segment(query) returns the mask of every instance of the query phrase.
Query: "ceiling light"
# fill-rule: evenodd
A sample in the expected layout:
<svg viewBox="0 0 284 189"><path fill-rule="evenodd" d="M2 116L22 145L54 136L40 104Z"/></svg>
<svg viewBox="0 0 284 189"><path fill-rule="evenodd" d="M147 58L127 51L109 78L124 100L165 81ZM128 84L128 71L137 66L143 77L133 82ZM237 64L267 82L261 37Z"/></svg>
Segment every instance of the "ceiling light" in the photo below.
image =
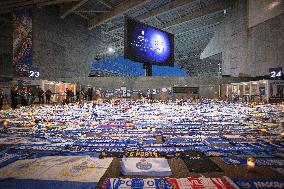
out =
<svg viewBox="0 0 284 189"><path fill-rule="evenodd" d="M273 9L274 8L280 4L280 0L277 0L269 4L268 9L269 10Z"/></svg>
<svg viewBox="0 0 284 189"><path fill-rule="evenodd" d="M111 47L109 47L108 50L108 52L113 53L115 50Z"/></svg>

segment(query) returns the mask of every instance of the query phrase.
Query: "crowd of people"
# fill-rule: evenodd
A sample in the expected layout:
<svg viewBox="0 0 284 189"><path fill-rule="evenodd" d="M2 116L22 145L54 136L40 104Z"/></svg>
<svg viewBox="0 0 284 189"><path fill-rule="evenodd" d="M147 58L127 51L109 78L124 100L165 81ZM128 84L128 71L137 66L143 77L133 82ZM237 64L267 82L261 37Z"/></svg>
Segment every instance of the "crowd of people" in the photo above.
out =
<svg viewBox="0 0 284 189"><path fill-rule="evenodd" d="M82 100L92 101L93 99L93 92L92 88L88 88L88 89L84 91L85 90L81 90L77 89L76 92L76 94L71 90L67 88L66 89L66 98L63 102L63 104L67 104L71 102L74 102L74 98L78 103L81 99Z"/></svg>
<svg viewBox="0 0 284 189"><path fill-rule="evenodd" d="M48 89L45 91L38 87L36 89L32 90L32 88L26 87L22 87L20 90L19 87L16 85L14 85L11 89L10 95L11 99L11 108L14 109L20 104L22 106L28 106L34 103L38 97L38 103L43 104L45 101L46 98L46 103L50 103L52 101L50 101L52 94L51 90L49 89Z"/></svg>
<svg viewBox="0 0 284 189"><path fill-rule="evenodd" d="M56 94L49 89L48 88L45 92L42 88L38 87L34 88L28 87L20 87L16 85L14 85L13 87L12 85L10 92L10 96L11 108L14 109L18 107L18 105L24 106L28 106L33 104L36 102L40 104L44 104L44 103L48 104L52 103L52 96ZM67 104L75 101L86 100L90 101L93 100L93 92L92 88L88 88L87 90L81 90L77 89L75 95L74 92L70 89L66 88L65 97L62 103ZM4 101L5 99L8 103L9 102L9 98L5 97L5 93L3 89L0 86L0 110L2 110L4 105Z"/></svg>

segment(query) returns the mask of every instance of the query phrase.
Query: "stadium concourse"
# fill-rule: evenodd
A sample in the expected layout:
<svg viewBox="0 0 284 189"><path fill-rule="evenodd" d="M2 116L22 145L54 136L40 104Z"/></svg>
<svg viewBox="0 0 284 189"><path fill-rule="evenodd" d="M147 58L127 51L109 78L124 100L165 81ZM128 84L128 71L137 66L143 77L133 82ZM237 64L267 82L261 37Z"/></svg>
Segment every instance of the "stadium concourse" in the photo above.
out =
<svg viewBox="0 0 284 189"><path fill-rule="evenodd" d="M77 103L66 105L48 105L25 107L14 110L0 111L1 127L1 139L0 188L127 188L197 188L201 187L218 188L241 188L250 185L257 188L265 188L269 185L273 188L282 188L284 163L283 154L283 114L284 104L252 104L234 103L216 100L151 101L147 100L136 101L116 100L103 102L103 100Z"/></svg>
<svg viewBox="0 0 284 189"><path fill-rule="evenodd" d="M284 18L284 0L0 0L0 189L265 189L284 188Z"/></svg>

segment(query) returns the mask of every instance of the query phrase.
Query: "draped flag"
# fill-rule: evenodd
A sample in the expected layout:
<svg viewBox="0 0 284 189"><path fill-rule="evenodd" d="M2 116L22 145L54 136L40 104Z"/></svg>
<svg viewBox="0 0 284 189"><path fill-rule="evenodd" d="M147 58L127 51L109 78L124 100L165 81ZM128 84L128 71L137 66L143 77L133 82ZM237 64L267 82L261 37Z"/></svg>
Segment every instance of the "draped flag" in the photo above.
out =
<svg viewBox="0 0 284 189"><path fill-rule="evenodd" d="M284 168L284 159L278 158L265 158L261 159L256 159L256 165L261 166L278 167ZM222 158L225 163L231 165L235 164L236 165L246 165L247 163L247 159L245 158Z"/></svg>
<svg viewBox="0 0 284 189"><path fill-rule="evenodd" d="M238 187L246 189L269 189L284 188L284 179L233 179L233 180Z"/></svg>
<svg viewBox="0 0 284 189"><path fill-rule="evenodd" d="M127 175L137 175L156 176L170 176L172 175L171 170L167 161L165 158L123 158L120 166L122 174Z"/></svg>
<svg viewBox="0 0 284 189"><path fill-rule="evenodd" d="M191 177L187 177L189 178L182 178L178 179L170 178L165 179L173 185L172 189L197 189L201 188L222 189L231 189L235 188L229 183L232 182L228 179L222 178L211 178L201 177L197 178Z"/></svg>
<svg viewBox="0 0 284 189"><path fill-rule="evenodd" d="M106 180L107 181L103 183L100 188L103 189L199 189L203 188L218 189L232 189L234 188L231 180L228 178L222 177L224 178L209 178L201 177L197 178L191 177L187 177L189 178L178 178L180 179L172 178L149 178L145 179L139 178L110 178Z"/></svg>
<svg viewBox="0 0 284 189"><path fill-rule="evenodd" d="M19 76L28 76L29 72L29 71L32 67L32 9L22 9L17 11L13 12L13 65L15 69L16 74Z"/></svg>
<svg viewBox="0 0 284 189"><path fill-rule="evenodd" d="M4 167L0 169L0 188L4 185L10 188L16 187L16 183L20 183L22 188L27 188L31 189L36 188L43 188L38 186L44 185L44 188L50 189L53 188L58 188L58 186L65 186L61 189L63 189L69 186L71 181L72 185L72 188L81 188L83 184L85 188L95 188L100 179L103 175L109 166L112 161L112 158L108 158L102 159L86 156L50 156L46 157L31 159L19 160ZM8 182L10 178L15 179ZM26 180L26 183L23 181Z"/></svg>
<svg viewBox="0 0 284 189"><path fill-rule="evenodd" d="M138 178L109 178L111 179L107 179L105 183L99 188L104 189L171 189L171 184L167 182L166 181L166 180L162 178L150 178L146 179Z"/></svg>

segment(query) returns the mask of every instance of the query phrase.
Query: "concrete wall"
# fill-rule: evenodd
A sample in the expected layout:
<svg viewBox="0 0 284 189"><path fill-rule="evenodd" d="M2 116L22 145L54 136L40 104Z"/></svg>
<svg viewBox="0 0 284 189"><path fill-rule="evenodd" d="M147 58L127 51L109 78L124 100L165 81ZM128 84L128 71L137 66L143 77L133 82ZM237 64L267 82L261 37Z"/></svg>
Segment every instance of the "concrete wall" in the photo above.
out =
<svg viewBox="0 0 284 189"><path fill-rule="evenodd" d="M89 84L99 88L115 88L123 86L129 87L135 89L143 89L163 87L180 86L186 86L197 87L201 85L220 85L218 84L237 82L246 81L250 79L248 78L243 78L227 77L223 78L219 77L165 77L153 76L151 77L99 77L89 78L87 82Z"/></svg>
<svg viewBox="0 0 284 189"><path fill-rule="evenodd" d="M209 98L214 98L219 96L219 87L221 84L237 82L248 81L251 79L247 78L240 78L228 77L224 78L218 77L137 77L133 78L121 77L96 77L88 79L85 83L94 86L95 88L112 89L117 89L124 86L130 89L138 90L153 89L159 88L159 89L168 87L179 86L199 87L199 96Z"/></svg>
<svg viewBox="0 0 284 189"><path fill-rule="evenodd" d="M40 79L71 81L72 80L78 80L79 77L87 77L90 72L90 66L96 53L96 47L100 32L96 30L88 30L87 27L82 24L80 18L73 16L69 16L62 20L56 10L43 9L33 8L33 66L39 68L40 72Z"/></svg>
<svg viewBox="0 0 284 189"><path fill-rule="evenodd" d="M0 27L0 82L3 78L3 80L7 79L11 79L13 76L13 70L11 62L12 62L12 25L10 20L5 18L3 23L3 18L0 18L2 22L0 23L2 23Z"/></svg>
<svg viewBox="0 0 284 189"><path fill-rule="evenodd" d="M247 28L247 14L246 9L247 5L245 0L237 0L231 9L227 10L224 21L218 29L213 37L207 46L201 54L200 58L204 59L211 56L215 55L222 52L222 75L230 75L236 77L240 75L245 75L249 74L245 63L246 61L247 37L246 26Z"/></svg>
<svg viewBox="0 0 284 189"><path fill-rule="evenodd" d="M12 52L12 26L10 22L8 23L7 23L3 26L1 26L0 31L1 29L0 40L0 52L1 56L3 54L11 54Z"/></svg>
<svg viewBox="0 0 284 189"><path fill-rule="evenodd" d="M283 3L273 8L266 12L262 12L262 9L256 7L264 7L263 2L266 8L274 2L279 2L277 1L266 1L262 0L258 1L259 0L250 1L250 8L248 8L248 1L244 0L237 0L230 10L229 9L223 24L219 28L215 35L201 54L200 58L204 59L219 53L222 53L222 75L230 75L235 77L242 76L259 76L268 75L268 71L270 67L275 67L284 66L284 19L283 14L280 14L283 9ZM247 28L250 22L253 27ZM278 8L280 7L282 8L279 14ZM255 7L252 6L254 2Z"/></svg>
<svg viewBox="0 0 284 189"><path fill-rule="evenodd" d="M250 76L269 75L269 68L278 67L282 66L284 69L284 14L275 17L262 23L248 29L248 43L247 60L247 64L250 70Z"/></svg>

